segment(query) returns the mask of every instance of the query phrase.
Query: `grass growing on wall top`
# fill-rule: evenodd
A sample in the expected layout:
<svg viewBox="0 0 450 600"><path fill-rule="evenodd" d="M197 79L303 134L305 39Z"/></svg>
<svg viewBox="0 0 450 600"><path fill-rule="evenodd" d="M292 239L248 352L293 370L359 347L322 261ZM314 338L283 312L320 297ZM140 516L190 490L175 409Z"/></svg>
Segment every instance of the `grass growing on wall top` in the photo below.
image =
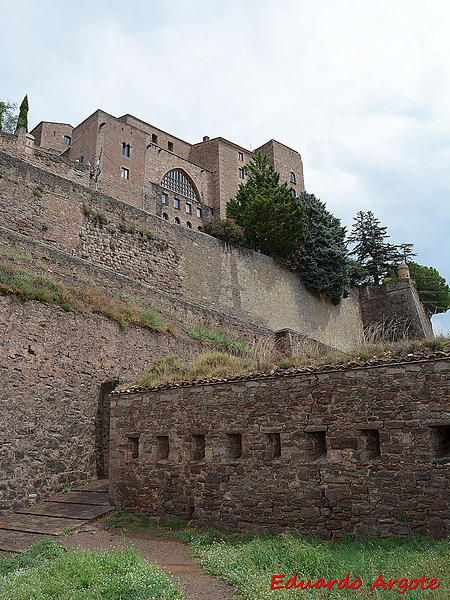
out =
<svg viewBox="0 0 450 600"><path fill-rule="evenodd" d="M8 264L0 264L0 293L9 295L18 300L33 300L58 306L67 311L73 310L80 313L89 312L101 314L117 322L123 331L130 324L140 326L153 331L167 331L168 327L161 315L144 303L130 302L105 294L92 287L81 287L77 289L65 286L47 277L22 270Z"/></svg>
<svg viewBox="0 0 450 600"><path fill-rule="evenodd" d="M235 339L226 332L203 324L187 324L184 327L188 335L193 339L202 341L211 342L231 352L242 354L250 354L252 351L251 347L244 341Z"/></svg>
<svg viewBox="0 0 450 600"><path fill-rule="evenodd" d="M73 550L64 551L51 540L44 540L34 545L28 551L17 556L0 562L0 598L18 600L54 600L58 599L89 600L117 600L122 599L145 600L182 600L183 596L177 586L164 574L155 567L145 561L131 548L116 552Z"/></svg>

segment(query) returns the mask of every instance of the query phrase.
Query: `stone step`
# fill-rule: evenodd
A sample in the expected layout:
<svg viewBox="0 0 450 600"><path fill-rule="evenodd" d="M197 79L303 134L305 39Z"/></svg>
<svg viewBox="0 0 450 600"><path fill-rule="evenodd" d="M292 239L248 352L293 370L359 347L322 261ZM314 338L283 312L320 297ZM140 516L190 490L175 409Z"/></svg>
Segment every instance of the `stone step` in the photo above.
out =
<svg viewBox="0 0 450 600"><path fill-rule="evenodd" d="M15 553L26 551L31 545L49 536L41 534L27 532L6 530L4 529L0 529L0 551Z"/></svg>
<svg viewBox="0 0 450 600"><path fill-rule="evenodd" d="M58 502L76 504L87 504L107 506L110 505L108 493L91 491L72 491L67 493L61 492L53 494L45 501L48 502Z"/></svg>
<svg viewBox="0 0 450 600"><path fill-rule="evenodd" d="M96 480L85 485L78 486L71 488L71 491L82 491L109 492L109 485L108 480Z"/></svg>
<svg viewBox="0 0 450 600"><path fill-rule="evenodd" d="M63 517L68 519L87 520L95 519L115 509L114 507L107 505L107 506L88 504L67 503L59 502L48 502L41 502L27 509L21 509L17 511L17 514L29 515L39 515L53 517Z"/></svg>
<svg viewBox="0 0 450 600"><path fill-rule="evenodd" d="M87 523L90 519L79 519L54 517L41 515L23 514L15 513L0 520L0 530L12 530L26 532L37 533L55 536L59 535L66 530L73 530Z"/></svg>

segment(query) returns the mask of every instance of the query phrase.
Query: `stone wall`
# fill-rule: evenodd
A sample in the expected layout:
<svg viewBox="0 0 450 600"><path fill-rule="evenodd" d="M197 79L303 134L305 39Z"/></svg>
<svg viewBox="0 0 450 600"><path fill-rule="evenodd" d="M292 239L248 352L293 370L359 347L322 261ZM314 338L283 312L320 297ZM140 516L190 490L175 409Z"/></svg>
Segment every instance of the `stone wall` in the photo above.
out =
<svg viewBox="0 0 450 600"><path fill-rule="evenodd" d="M353 349L359 339L361 324L357 294L353 294L336 307L324 297L317 296L307 291L297 274L280 267L270 258L252 251L234 247L200 232L174 225L160 218L51 174L0 151L0 217L5 226L103 266L109 267L121 274L141 281L160 290L220 312L225 316L271 330L290 329L329 345L345 350Z"/></svg>
<svg viewBox="0 0 450 600"><path fill-rule="evenodd" d="M385 324L387 328L397 328L400 336L406 333L412 338L433 338L432 325L418 296L416 289L409 278L405 278L397 280L393 280L379 286L362 286L359 291L361 317L365 328L369 328L375 324Z"/></svg>
<svg viewBox="0 0 450 600"><path fill-rule="evenodd" d="M111 395L110 489L113 501L125 509L160 516L174 515L186 519L202 520L237 530L296 527L306 534L328 538L345 534L372 535L407 534L412 531L427 535L443 536L448 522L448 508L450 415L448 411L450 360L446 356L402 363L335 370L327 366L322 371L236 380Z"/></svg>
<svg viewBox="0 0 450 600"><path fill-rule="evenodd" d="M0 511L27 506L29 493L37 492L41 498L47 493L81 481L94 479L99 472L105 441L102 437L102 418L107 418L106 405L101 403L101 385L108 381L139 376L154 358L169 353L175 353L189 360L201 350L201 345L190 338L150 332L149 330L131 326L124 333L116 323L102 316L64 311L56 307L32 301L24 303L0 295L0 346L2 359L0 365L0 386L2 390L0 401Z"/></svg>

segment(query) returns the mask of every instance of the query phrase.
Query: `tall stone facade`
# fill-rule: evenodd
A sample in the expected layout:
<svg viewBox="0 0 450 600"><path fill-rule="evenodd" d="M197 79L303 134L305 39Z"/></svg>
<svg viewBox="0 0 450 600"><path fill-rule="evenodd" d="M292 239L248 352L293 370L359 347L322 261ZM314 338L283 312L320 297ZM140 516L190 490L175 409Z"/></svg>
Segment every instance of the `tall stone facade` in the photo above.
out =
<svg viewBox="0 0 450 600"><path fill-rule="evenodd" d="M253 152L221 137L210 139L206 135L201 143L191 144L129 114L117 118L101 110L97 110L76 127L60 123L42 122L32 130L38 147L57 150L74 160L90 165L96 188L105 193L134 206L163 217L170 222L201 230L206 222L210 221L213 215L224 218L227 201L235 195L240 184L246 182L243 168L252 158ZM296 196L304 190L303 167L300 153L272 139L260 148L281 175L281 181L286 181ZM99 177L94 177L94 171L98 165L101 170ZM178 178L184 178L189 184L178 185ZM177 173L175 177L166 176L173 172Z"/></svg>
<svg viewBox="0 0 450 600"><path fill-rule="evenodd" d="M114 503L128 510L147 513L156 517L172 515L212 523L235 530L298 528L305 534L327 538L344 534L371 535L405 535L411 532L444 537L449 520L450 415L448 411L450 376L450 359L444 357L406 359L397 363L322 369L276 376L248 377L189 385L111 394L110 490Z"/></svg>

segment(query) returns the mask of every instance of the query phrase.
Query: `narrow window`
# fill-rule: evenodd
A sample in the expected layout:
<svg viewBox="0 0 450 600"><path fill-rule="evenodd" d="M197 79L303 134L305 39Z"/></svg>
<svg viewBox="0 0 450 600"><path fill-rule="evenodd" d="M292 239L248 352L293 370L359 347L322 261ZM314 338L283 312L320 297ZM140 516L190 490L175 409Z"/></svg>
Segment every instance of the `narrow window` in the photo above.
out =
<svg viewBox="0 0 450 600"><path fill-rule="evenodd" d="M66 145L70 145L71 143L71 137L66 135L64 135L64 144Z"/></svg>
<svg viewBox="0 0 450 600"><path fill-rule="evenodd" d="M227 434L227 443L228 457L234 459L239 459L242 455L242 434L236 433L231 434Z"/></svg>
<svg viewBox="0 0 450 600"><path fill-rule="evenodd" d="M243 153L239 151L238 152L238 159L239 161L243 161L244 157L243 158Z"/></svg>
<svg viewBox="0 0 450 600"><path fill-rule="evenodd" d="M203 231L203 227L202 226L198 226L198 231L201 231L199 232Z"/></svg>
<svg viewBox="0 0 450 600"><path fill-rule="evenodd" d="M296 183L296 179L295 174L296 173L292 172L290 174L290 182L295 184Z"/></svg>
<svg viewBox="0 0 450 600"><path fill-rule="evenodd" d="M169 141L168 142L168 150L172 152L173 150L173 142Z"/></svg>
<svg viewBox="0 0 450 600"><path fill-rule="evenodd" d="M239 168L238 171L238 177L242 179L244 179L244 173L243 168Z"/></svg>
<svg viewBox="0 0 450 600"><path fill-rule="evenodd" d="M161 201L163 204L167 204L167 195L164 193L162 193L161 196Z"/></svg>
<svg viewBox="0 0 450 600"><path fill-rule="evenodd" d="M174 199L174 207L175 209L179 209L180 207L179 199L175 198Z"/></svg>
<svg viewBox="0 0 450 600"><path fill-rule="evenodd" d="M156 438L157 450L157 460L165 460L168 458L169 454L169 437L165 435L163 436L157 436Z"/></svg>
<svg viewBox="0 0 450 600"><path fill-rule="evenodd" d="M165 213L162 213L162 218L165 220L169 220L169 218L167 214L168 213L163 212Z"/></svg>
<svg viewBox="0 0 450 600"><path fill-rule="evenodd" d="M186 227L191 229L192 228L192 224L188 221L187 223L186 221Z"/></svg>
<svg viewBox="0 0 450 600"><path fill-rule="evenodd" d="M122 144L122 155L126 157L130 157L130 144L126 144L124 141Z"/></svg>
<svg viewBox="0 0 450 600"><path fill-rule="evenodd" d="M121 170L121 178L124 179L129 179L129 170L126 168L122 167Z"/></svg>
<svg viewBox="0 0 450 600"><path fill-rule="evenodd" d="M431 427L431 433L432 449L434 457L441 458L450 457L450 425L444 425L440 426Z"/></svg>
<svg viewBox="0 0 450 600"><path fill-rule="evenodd" d="M158 136L156 134L152 134L152 143L157 144L158 142Z"/></svg>
<svg viewBox="0 0 450 600"><path fill-rule="evenodd" d="M133 435L135 436L130 436L126 439L128 439L128 443L126 451L126 460L134 459L138 459L139 455L139 436L137 435Z"/></svg>
<svg viewBox="0 0 450 600"><path fill-rule="evenodd" d="M358 459L364 462L373 459L381 455L380 444L380 439L379 430L375 429L367 429L365 430L360 430L360 436L358 442Z"/></svg>
<svg viewBox="0 0 450 600"><path fill-rule="evenodd" d="M175 217L174 221L176 224L180 224L180 219L177 217Z"/></svg>
<svg viewBox="0 0 450 600"><path fill-rule="evenodd" d="M198 207L196 209L196 215L198 218L202 218L202 209Z"/></svg>
<svg viewBox="0 0 450 600"><path fill-rule="evenodd" d="M308 454L310 459L314 460L326 457L327 452L326 445L326 431L315 431L306 433L309 449Z"/></svg>
<svg viewBox="0 0 450 600"><path fill-rule="evenodd" d="M291 188L290 193L291 191L291 195L294 199L296 197L296 193L295 189Z"/></svg>
<svg viewBox="0 0 450 600"><path fill-rule="evenodd" d="M200 461L204 460L205 456L205 435L192 435L191 440L191 456L193 461Z"/></svg>
<svg viewBox="0 0 450 600"><path fill-rule="evenodd" d="M274 459L281 456L281 442L280 433L265 433L267 448L268 448L268 452L270 459Z"/></svg>
<svg viewBox="0 0 450 600"><path fill-rule="evenodd" d="M190 203L186 203L186 212L187 214L191 214L192 210L192 207Z"/></svg>

